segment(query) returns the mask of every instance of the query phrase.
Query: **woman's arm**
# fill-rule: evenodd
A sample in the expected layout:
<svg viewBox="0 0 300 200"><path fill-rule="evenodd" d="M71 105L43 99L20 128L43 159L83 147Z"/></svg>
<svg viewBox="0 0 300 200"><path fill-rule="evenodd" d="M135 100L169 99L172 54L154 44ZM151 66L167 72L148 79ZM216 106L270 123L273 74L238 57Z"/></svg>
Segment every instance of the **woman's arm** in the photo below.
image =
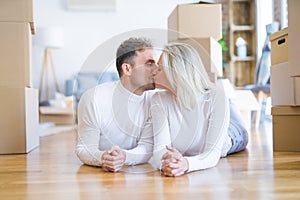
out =
<svg viewBox="0 0 300 200"><path fill-rule="evenodd" d="M171 140L169 128L167 109L163 105L162 100L159 94L160 93L157 93L153 95L150 109L152 118L153 136L154 142L153 155L152 159L151 164L158 169L160 169L161 165L161 159L163 155L167 152L166 147L167 145L171 145Z"/></svg>
<svg viewBox="0 0 300 200"><path fill-rule="evenodd" d="M205 140L204 149L202 153L198 155L189 157L184 157L188 160L189 168L188 172L194 171L196 170L205 169L216 166L221 156L223 146L226 139L229 123L230 114L229 111L229 104L227 96L225 93L223 86L218 84L216 88L216 92L212 97L211 102L210 113L208 123L209 123Z"/></svg>

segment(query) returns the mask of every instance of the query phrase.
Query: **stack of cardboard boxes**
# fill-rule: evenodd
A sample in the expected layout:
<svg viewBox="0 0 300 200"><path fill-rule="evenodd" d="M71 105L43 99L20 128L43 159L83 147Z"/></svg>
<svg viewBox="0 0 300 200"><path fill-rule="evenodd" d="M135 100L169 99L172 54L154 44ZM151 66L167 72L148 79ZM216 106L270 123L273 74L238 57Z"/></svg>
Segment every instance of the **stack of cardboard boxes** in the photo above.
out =
<svg viewBox="0 0 300 200"><path fill-rule="evenodd" d="M0 125L1 129L0 136L0 154L23 153L27 153L39 145L38 124L38 91L32 88L31 65L31 35L34 34L33 13L33 0L1 0L0 5L0 89L1 102L0 107Z"/></svg>
<svg viewBox="0 0 300 200"><path fill-rule="evenodd" d="M190 44L192 46L197 50L202 60L208 74L212 82L216 82L218 76L221 77L223 76L222 64L222 50L221 46L218 42L222 37L222 13L221 4L204 3L200 3L190 4L184 4L178 5L173 11L168 18L168 42L178 42Z"/></svg>
<svg viewBox="0 0 300 200"><path fill-rule="evenodd" d="M296 0L288 0L288 15L289 27L282 30L270 36L271 44L271 82L272 115L273 119L273 151L300 151L300 136L299 132L300 126L300 61L298 53L298 50L300 46L300 41L299 37L300 33L299 15L298 13L300 9L300 1Z"/></svg>

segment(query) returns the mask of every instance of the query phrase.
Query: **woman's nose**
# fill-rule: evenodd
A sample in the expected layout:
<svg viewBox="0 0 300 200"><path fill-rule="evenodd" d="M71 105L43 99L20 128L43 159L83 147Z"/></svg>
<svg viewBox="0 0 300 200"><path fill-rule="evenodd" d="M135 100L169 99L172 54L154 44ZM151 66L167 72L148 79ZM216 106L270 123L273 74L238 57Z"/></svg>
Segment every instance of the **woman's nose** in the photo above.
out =
<svg viewBox="0 0 300 200"><path fill-rule="evenodd" d="M152 72L155 76L158 72L159 70L159 65L158 64L154 64L156 65L153 67L153 70Z"/></svg>

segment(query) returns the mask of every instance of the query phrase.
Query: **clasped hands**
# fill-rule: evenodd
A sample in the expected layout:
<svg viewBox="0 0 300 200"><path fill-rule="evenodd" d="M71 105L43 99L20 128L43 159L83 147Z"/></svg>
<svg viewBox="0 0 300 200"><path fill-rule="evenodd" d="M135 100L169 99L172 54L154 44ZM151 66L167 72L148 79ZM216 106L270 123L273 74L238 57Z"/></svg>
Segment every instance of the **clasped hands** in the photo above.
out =
<svg viewBox="0 0 300 200"><path fill-rule="evenodd" d="M167 146L166 145L166 149L169 150L162 156L161 161L162 161L161 168L161 173L165 175L166 176L173 176L171 177L179 176L183 175L189 168L187 159L183 157L181 153L177 150L174 148Z"/></svg>
<svg viewBox="0 0 300 200"><path fill-rule="evenodd" d="M126 152L119 147L117 146L113 146L109 149L111 150L106 151L103 153L101 158L102 162L102 167L104 171L116 172L120 170L124 164L126 159Z"/></svg>

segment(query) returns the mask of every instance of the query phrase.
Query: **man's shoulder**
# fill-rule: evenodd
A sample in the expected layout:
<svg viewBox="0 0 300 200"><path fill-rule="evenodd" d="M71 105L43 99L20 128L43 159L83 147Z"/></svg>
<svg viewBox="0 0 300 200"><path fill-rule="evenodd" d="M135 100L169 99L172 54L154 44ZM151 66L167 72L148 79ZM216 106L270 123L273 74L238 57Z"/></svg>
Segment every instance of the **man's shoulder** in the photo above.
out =
<svg viewBox="0 0 300 200"><path fill-rule="evenodd" d="M91 88L90 88L84 92L81 98L82 99L90 99L91 101L95 98L102 97L102 98L107 95L109 95L113 90L114 92L114 88L117 86L118 82L107 82L95 86Z"/></svg>
<svg viewBox="0 0 300 200"><path fill-rule="evenodd" d="M117 86L118 82L105 82L107 83L103 83L95 86L87 90L84 94L86 95L90 95L94 96L100 94L102 95L112 92L116 86Z"/></svg>
<svg viewBox="0 0 300 200"><path fill-rule="evenodd" d="M94 91L95 93L100 92L112 91L117 85L119 82L117 81L113 82L106 82L98 85L94 87L95 90Z"/></svg>

